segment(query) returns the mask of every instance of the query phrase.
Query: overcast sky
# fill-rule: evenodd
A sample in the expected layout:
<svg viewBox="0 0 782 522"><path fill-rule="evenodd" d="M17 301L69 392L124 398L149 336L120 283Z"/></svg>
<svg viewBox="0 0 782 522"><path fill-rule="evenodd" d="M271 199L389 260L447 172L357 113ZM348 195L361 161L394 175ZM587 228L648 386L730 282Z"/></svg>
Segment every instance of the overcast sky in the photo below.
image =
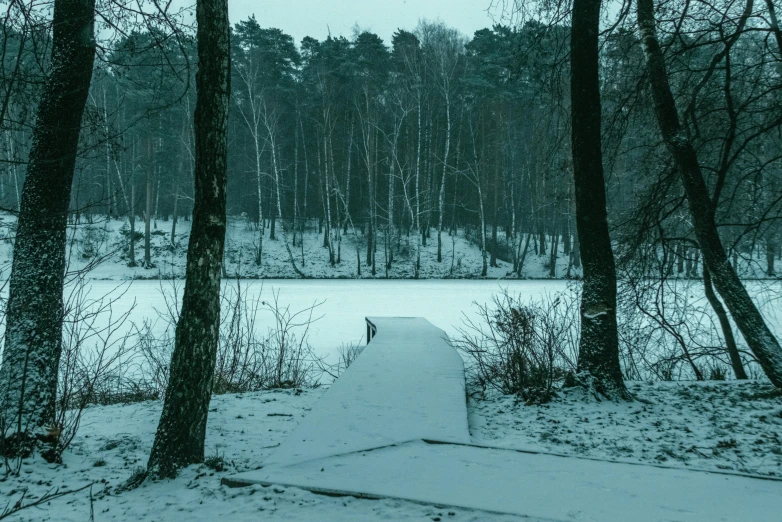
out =
<svg viewBox="0 0 782 522"><path fill-rule="evenodd" d="M441 20L449 26L456 28L467 36L471 36L475 30L491 26L493 22L487 11L491 0L228 0L231 25L254 14L261 27L276 27L293 36L298 45L304 36L311 36L319 40L325 39L329 32L333 35L351 37L353 25L357 24L362 28L376 33L390 45L391 34L399 28L413 30L420 19Z"/></svg>

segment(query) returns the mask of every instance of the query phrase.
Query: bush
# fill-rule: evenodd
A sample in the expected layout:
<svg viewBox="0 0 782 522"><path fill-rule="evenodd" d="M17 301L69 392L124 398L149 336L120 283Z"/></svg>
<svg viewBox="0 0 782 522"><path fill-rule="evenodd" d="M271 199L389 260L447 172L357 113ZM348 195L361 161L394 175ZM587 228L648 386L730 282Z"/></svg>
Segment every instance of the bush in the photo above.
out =
<svg viewBox="0 0 782 522"><path fill-rule="evenodd" d="M509 294L506 290L493 297L491 306L477 304L479 320L464 318L464 326L460 331L461 337L454 341L455 346L467 356L467 371L469 383L482 389L493 388L504 394L515 394L524 399L527 404L540 404L550 401L555 395L555 385L564 380L566 372L575 370L578 341L577 303L574 295L566 292L554 298L548 297L539 302L524 303L519 296Z"/></svg>
<svg viewBox="0 0 782 522"><path fill-rule="evenodd" d="M226 286L221 294L221 320L213 388L215 394L246 392L276 388L293 388L314 385L314 364L310 358L308 335L310 325L317 319L313 315L320 302L297 312L279 303L279 293L274 293L269 301L264 300L262 291L254 295L246 294L238 279L235 284ZM174 334L178 316L178 283L174 282L170 290L163 290L167 309L158 315L165 327L163 334L155 335L155 324L146 321L138 330L138 346L144 360L139 388L149 387L162 397L168 384L169 364L174 347ZM272 324L263 330L261 324Z"/></svg>
<svg viewBox="0 0 782 522"><path fill-rule="evenodd" d="M321 372L328 375L336 380L358 357L364 351L364 346L359 343L343 343L338 350L339 358L337 362L332 364L325 362L325 358L312 356L316 365Z"/></svg>

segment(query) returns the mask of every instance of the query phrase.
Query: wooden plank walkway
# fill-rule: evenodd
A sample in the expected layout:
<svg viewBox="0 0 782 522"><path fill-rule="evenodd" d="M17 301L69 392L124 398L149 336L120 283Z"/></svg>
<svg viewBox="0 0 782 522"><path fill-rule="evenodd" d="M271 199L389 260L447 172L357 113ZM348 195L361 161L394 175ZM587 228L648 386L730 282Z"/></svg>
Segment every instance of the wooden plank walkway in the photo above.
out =
<svg viewBox="0 0 782 522"><path fill-rule="evenodd" d="M779 520L782 512L782 481L630 464L453 444L427 444L421 440L384 448L316 460L291 466L267 468L244 474L244 483L291 486L321 493L380 499L401 499L446 507L473 509L491 513L521 516L530 521L657 522L747 522Z"/></svg>
<svg viewBox="0 0 782 522"><path fill-rule="evenodd" d="M471 445L468 429L463 362L442 331L422 318L367 318L369 345L265 463L261 469L224 478L222 483L234 487L254 484L291 486L332 495L396 499L520 516L530 520L623 522L628 520L697 522L777 520L782 512L782 481L594 460Z"/></svg>
<svg viewBox="0 0 782 522"><path fill-rule="evenodd" d="M324 395L317 405L263 464L285 465L335 455L385 446L417 439L431 439L464 443L469 443L463 361L443 331L422 318L368 318L368 325L372 325L376 334L362 353Z"/></svg>

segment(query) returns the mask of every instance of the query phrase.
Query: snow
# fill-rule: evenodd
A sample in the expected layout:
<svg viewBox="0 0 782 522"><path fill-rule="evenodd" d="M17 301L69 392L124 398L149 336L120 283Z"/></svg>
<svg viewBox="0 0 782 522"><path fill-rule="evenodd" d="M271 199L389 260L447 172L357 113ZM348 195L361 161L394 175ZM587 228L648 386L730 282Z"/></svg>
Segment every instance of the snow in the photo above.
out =
<svg viewBox="0 0 782 522"><path fill-rule="evenodd" d="M137 267L128 267L127 253L129 226L127 218L106 220L105 216L95 216L92 225L84 220L68 227L68 270L73 272L95 264L97 259L105 258L90 269L89 279L119 281L133 279L183 278L192 221L178 220L175 244L171 244L171 221L153 220L150 237L153 268L143 268L144 238L137 239L135 246ZM279 220L275 240L269 239L269 230L265 230L261 267L254 262L258 241L257 225L240 216L229 216L227 223L225 254L226 274L230 277L257 278L299 278L291 265ZM383 232L379 230L375 277L366 263L366 237L359 232L357 237L350 231L342 237L341 262L330 266L328 249L323 247L323 234L318 232L316 221L311 219L304 233L304 264L300 244L290 246L298 267L309 278L351 278L380 279L386 277ZM437 236L434 228L432 236L421 250L421 265L420 278L478 278L482 272L481 249L460 230L454 237L444 233L442 240L442 263L437 263ZM394 241L394 260L388 274L389 278L413 278L417 236L403 235ZM0 245L0 266L6 265L9 273L16 217L0 211L0 238L6 239ZM549 278L549 255L537 255L531 250L527 255L523 272L525 278ZM488 279L509 277L512 267L509 259L488 268ZM561 247L557 262L557 277L564 277L569 262ZM356 243L362 259L361 276L357 274ZM136 220L136 233L143 233L143 220ZM292 240L292 234L289 230L287 239Z"/></svg>
<svg viewBox="0 0 782 522"><path fill-rule="evenodd" d="M629 519L639 522L652 522L661 520L727 522L747 520L749 510L755 520L772 520L782 510L782 482L707 473L520 452L500 449L448 444L427 444L421 440L408 443L285 466L244 474L242 478L253 478L261 484L285 484L328 493L346 492L380 498L398 498L452 507L459 507L552 520L583 520L607 522L623 522Z"/></svg>
<svg viewBox="0 0 782 522"><path fill-rule="evenodd" d="M264 466L275 464L284 465L335 455L385 446L416 439L430 439L469 443L463 361L442 332L423 318L369 318L377 329L377 333L353 364L337 379L312 412L303 420L281 446L264 462Z"/></svg>
<svg viewBox="0 0 782 522"><path fill-rule="evenodd" d="M487 391L487 397L478 396L471 400L469 423L473 441L477 444L576 455L586 457L718 471L740 472L782 478L782 394L769 384L755 381L681 381L677 382L628 382L628 388L638 400L627 403L586 401L578 389L560 393L553 403L540 406L526 406L513 396L503 396Z"/></svg>
<svg viewBox="0 0 782 522"><path fill-rule="evenodd" d="M314 317L321 317L310 326L309 341L316 356L334 358L343 343L365 344L365 316L424 316L434 325L452 337L458 334L462 313L475 314L473 302L489 303L492 295L505 288L531 299L537 299L548 293L565 290L565 281L473 280L393 280L389 281L349 280L245 280L240 282L243 293L249 296L261 295L267 300L278 291L280 304L296 311L310 307L316 302L324 302L315 310ZM165 322L158 319L158 313L166 310L164 293L173 294L175 284L180 302L184 283L180 281L154 281L137 280L124 282L104 281L89 281L86 292L89 299L95 299L105 296L116 300L113 304L114 315L131 309L128 320L117 336L131 329L132 324L140 325L146 320L153 322L152 334L162 336L166 326ZM257 327L261 331L274 324L271 315L261 314ZM224 281L223 288L237 285L236 281ZM7 297L7 290L1 297Z"/></svg>
<svg viewBox="0 0 782 522"><path fill-rule="evenodd" d="M628 472L644 477L684 476L681 468L782 477L782 397L764 382L647 382L628 383L638 400L631 403L596 402L573 392L562 393L551 405L524 407L516 398L471 390L466 408L470 444L496 447L488 457L474 458L472 448L437 447L448 458L418 454L421 443L398 446L371 457L377 459L377 472L358 485L368 488L382 482L383 463L394 462L405 470L420 465L420 476L436 480L453 475L477 491L483 486L474 469L496 463L497 474L521 457L501 449L528 450L567 456L521 454L523 458L544 457L572 470L572 482L560 478L549 485L558 488L532 494L544 473L534 473L528 495L516 482L494 482L496 493L525 499L531 521L569 503L569 487L586 484L576 476L585 469L584 457L645 465ZM398 491L384 495L407 496L411 500L332 498L287 485L231 489L220 484L221 478L259 469L307 417L314 413L312 425L339 432L342 425L334 417L314 423L325 389L270 391L213 397L207 434L207 457L223 457L224 469L217 471L204 465L188 467L176 481L148 482L136 490L116 494L115 490L138 467L146 464L161 408L160 402L89 407L63 465L49 465L35 457L22 464L20 476L0 475L0 497L15 503L26 490L25 503L39 498L54 487L72 490L94 483L91 496L96 520L520 520L464 507L436 507L435 504L500 506L486 497L455 488L453 497L427 500ZM365 316L425 316L436 327L454 337L464 314L474 314L473 302L486 303L502 286L531 300L565 289L566 282L509 280L274 280L240 282L251 294L280 292L280 302L296 311L325 299L317 314L323 316L309 331L315 355L331 357L343 342L364 343ZM140 281L138 278L181 275L189 223L179 221L178 248L168 252L164 234L152 235L158 269L128 268L117 252L88 275L92 298L114 291L118 299L113 305L115 315L135 304L131 321L140 324L166 309L161 290L178 283L181 296L182 281ZM265 264L262 272L252 271L252 241L257 232L241 221L230 220L227 265L229 275L292 277L282 240L264 242ZM22 511L9 520L89 520L91 504L89 489ZM343 263L331 268L321 239L312 230L305 239L306 269L310 276L354 277L355 251L347 239L342 246ZM437 266L436 239L422 253L423 277L436 277L450 270L451 237L444 236L444 262ZM782 308L775 304L778 282L772 290L756 290L750 282L751 293L777 332L782 332ZM480 273L480 252L461 235L455 239L455 259L462 257L460 278ZM615 492L626 485L626 475L610 473L603 489L574 496L575 502L590 507L607 489ZM773 520L774 516L752 510L754 501L750 493L735 492L734 504L745 507L733 520ZM72 245L71 270L90 261L79 256L84 245L84 227L69 231L77 239ZM102 252L120 246L121 221L109 221ZM528 254L526 275L545 278L547 257ZM702 284L682 281L682 291L692 297L691 306L703 306ZM400 253L391 276L409 276L410 263ZM753 481L751 489L759 494L781 483ZM0 245L0 263L10 261L10 239ZM652 493L665 488L666 478L645 485ZM628 507L623 520L636 519L640 507ZM713 520L670 512L670 519ZM586 511L568 512L565 519L587 519ZM503 277L510 268L490 269L492 277ZM382 252L378 252L378 277L383 277ZM355 480L345 473L330 486L340 487L338 480ZM544 460L526 460L531 470ZM413 478L395 479L399 488ZM654 466L677 468L679 471L660 470Z"/></svg>
<svg viewBox="0 0 782 522"><path fill-rule="evenodd" d="M415 520L500 521L537 519L495 515L462 508L448 508L394 499L372 500L318 495L296 487L255 485L244 489L221 486L220 479L257 468L317 404L326 389L294 390L215 396L212 401L206 439L207 457L222 455L226 468L219 472L202 465L188 467L176 481L149 482L130 492L112 493L137 467L146 465L162 404L154 401L125 405L88 407L73 445L64 455L64 465L49 465L36 457L25 463L19 477L0 478L0 498L17 501L26 488L28 501L55 487L78 488L93 482L94 513L96 521L181 520L195 521L234 520ZM613 459L678 468L738 469L739 456L747 462L746 472L782 474L782 401L768 384L730 382L627 383L639 400L632 403L584 402L584 398L565 394L547 407L525 406L509 396L474 397L467 406L472 443L553 452L566 455ZM90 518L90 491L85 490L18 513L9 520L81 522ZM775 520L779 511L771 516L756 510L748 493L737 502L745 511L733 521ZM555 509L513 484L497 484L498 490L527 498L530 509ZM556 504L568 501L568 482L556 481ZM656 460L655 456L671 449L687 459ZM782 485L778 482L753 481L759 491ZM676 449L696 445L706 458ZM623 488L622 477L609 475L611 488ZM642 512L632 506L623 520L635 520ZM667 519L683 519L683 515L671 512ZM635 473L646 473L647 467L634 466ZM575 460L580 467L580 460L559 458L553 462ZM654 484L651 495L665 484ZM626 443L633 451L622 449Z"/></svg>
<svg viewBox="0 0 782 522"><path fill-rule="evenodd" d="M352 366L337 380L312 413L306 417L260 469L224 478L223 483L230 486L251 485L297 487L318 493L380 499L397 499L551 520L589 520L615 522L626 521L630 512L637 521L679 520L684 521L732 521L744 519L749 504L756 519L772 519L782 508L782 480L720 471L694 470L660 466L660 453L653 465L525 450L511 443L506 448L470 444L469 435L461 430L459 415L468 416L461 400L464 382L461 361L450 363L457 354L439 331L420 318L367 318L378 333ZM570 415L554 424L589 423L583 411L589 404L582 389L576 392ZM625 403L589 407L599 427L604 416L612 418ZM780 438L773 428L752 443L780 445ZM480 427L504 417L500 409L471 423ZM739 447L735 439L718 442L714 449ZM645 419L646 407L631 413ZM658 418L651 425L659 428L663 423ZM652 406L652 401L643 398L641 404ZM777 471L761 470L772 477ZM667 402L663 415L673 406ZM608 446L605 437L599 447ZM699 452L694 444L688 451ZM702 386L697 391L713 391ZM701 443L710 437L703 433Z"/></svg>

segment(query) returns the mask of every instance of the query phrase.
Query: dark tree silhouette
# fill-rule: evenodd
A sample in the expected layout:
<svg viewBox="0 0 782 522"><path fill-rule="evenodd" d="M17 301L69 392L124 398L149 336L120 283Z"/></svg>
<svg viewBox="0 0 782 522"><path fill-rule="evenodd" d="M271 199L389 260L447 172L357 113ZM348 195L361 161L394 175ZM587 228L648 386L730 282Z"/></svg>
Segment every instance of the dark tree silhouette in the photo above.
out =
<svg viewBox="0 0 782 522"><path fill-rule="evenodd" d="M220 287L226 225L227 129L230 94L230 37L227 0L198 0L196 10L199 66L196 78L197 99L194 119L195 141L195 197L192 231L189 243L186 270L186 281L181 314L176 328L175 345L170 368L170 377L162 413L148 464L148 472L157 477L174 477L180 467L203 461L207 418L212 389L220 322Z"/></svg>
<svg viewBox="0 0 782 522"><path fill-rule="evenodd" d="M607 218L605 184L603 172L601 141L601 109L598 70L598 43L600 0L574 0L572 16L571 56L572 146L575 187L576 220L583 271L583 286L581 302L581 333L578 362L578 369L594 378L597 390L610 397L627 397L620 368L616 314L616 283L615 262L610 240Z"/></svg>
<svg viewBox="0 0 782 522"><path fill-rule="evenodd" d="M11 274L3 362L0 372L0 409L6 422L6 434L18 442L31 441L31 436L42 427L54 423L58 368L62 345L63 295L66 255L66 229L81 123L92 77L95 52L94 31L94 0L54 0L51 66L41 95L21 200Z"/></svg>
<svg viewBox="0 0 782 522"><path fill-rule="evenodd" d="M657 119L662 137L677 167L687 197L695 235L703 254L703 258L714 286L721 296L748 345L771 382L778 387L782 387L782 349L740 280L734 268L729 261L719 236L715 220L715 210L692 141L681 124L668 79L665 58L657 38L653 0L638 0L637 13L646 63L646 68L654 100Z"/></svg>

